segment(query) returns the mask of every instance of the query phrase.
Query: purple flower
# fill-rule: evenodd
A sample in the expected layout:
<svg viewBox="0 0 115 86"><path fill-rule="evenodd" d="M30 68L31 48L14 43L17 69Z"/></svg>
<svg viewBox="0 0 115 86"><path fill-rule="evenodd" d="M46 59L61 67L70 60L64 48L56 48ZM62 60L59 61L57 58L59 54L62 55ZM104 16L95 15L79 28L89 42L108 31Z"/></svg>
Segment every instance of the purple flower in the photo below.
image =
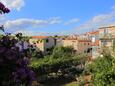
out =
<svg viewBox="0 0 115 86"><path fill-rule="evenodd" d="M17 54L14 50L8 49L5 53L5 55L6 59L11 60L16 60L17 58Z"/></svg>
<svg viewBox="0 0 115 86"><path fill-rule="evenodd" d="M2 47L1 45L0 50L0 54L4 53L5 52L7 48L6 47Z"/></svg>
<svg viewBox="0 0 115 86"><path fill-rule="evenodd" d="M26 70L24 68L20 68L16 71L16 75L17 75L19 79L25 79L27 76Z"/></svg>
<svg viewBox="0 0 115 86"><path fill-rule="evenodd" d="M31 81L35 81L36 80L35 75L35 73L31 70L29 70L28 74L28 78L29 77Z"/></svg>
<svg viewBox="0 0 115 86"><path fill-rule="evenodd" d="M34 72L28 67L29 61L29 59L25 57L24 57L23 53L21 53L15 49L15 42L11 42L14 40L11 40L9 36L5 36L1 38L0 45L0 67L1 69L0 74L1 72L0 79L1 79L0 82L1 83L5 82L6 84L9 80L9 84L11 80L11 85L12 83L16 86L21 86L23 83L25 86L29 86L29 85L31 86L32 81L35 81L36 80ZM5 78L3 79L7 81L4 81L3 82L2 78ZM11 48L14 47L14 49ZM6 77L7 76L9 77Z"/></svg>
<svg viewBox="0 0 115 86"><path fill-rule="evenodd" d="M11 11L7 8L4 8L3 11L3 13L9 13Z"/></svg>
<svg viewBox="0 0 115 86"><path fill-rule="evenodd" d="M29 64L29 60L27 59L23 59L22 61L22 65L27 66Z"/></svg>
<svg viewBox="0 0 115 86"><path fill-rule="evenodd" d="M5 13L9 13L11 11L9 9L4 6L5 5L0 2L0 10L2 11L1 14L3 11L4 15Z"/></svg>
<svg viewBox="0 0 115 86"><path fill-rule="evenodd" d="M0 1L0 10L5 8L5 7Z"/></svg>

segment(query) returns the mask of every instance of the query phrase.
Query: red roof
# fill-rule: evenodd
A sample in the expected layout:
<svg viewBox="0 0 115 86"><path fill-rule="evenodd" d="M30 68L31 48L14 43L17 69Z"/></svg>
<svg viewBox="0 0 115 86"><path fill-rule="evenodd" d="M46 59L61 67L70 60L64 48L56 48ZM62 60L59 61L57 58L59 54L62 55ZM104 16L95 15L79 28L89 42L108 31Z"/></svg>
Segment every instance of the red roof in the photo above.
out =
<svg viewBox="0 0 115 86"><path fill-rule="evenodd" d="M102 27L98 29L110 28L115 28L115 26L109 26L107 27Z"/></svg>
<svg viewBox="0 0 115 86"><path fill-rule="evenodd" d="M80 42L91 42L91 40L77 40Z"/></svg>
<svg viewBox="0 0 115 86"><path fill-rule="evenodd" d="M115 38L115 35L112 35L112 38Z"/></svg>
<svg viewBox="0 0 115 86"><path fill-rule="evenodd" d="M92 34L98 35L99 33L99 31L92 31L94 32L89 32L89 34L91 34L94 35Z"/></svg>
<svg viewBox="0 0 115 86"><path fill-rule="evenodd" d="M77 40L77 38L66 38L63 40Z"/></svg>
<svg viewBox="0 0 115 86"><path fill-rule="evenodd" d="M49 37L47 36L32 36L32 38L37 39L45 39Z"/></svg>
<svg viewBox="0 0 115 86"><path fill-rule="evenodd" d="M99 46L99 40L96 40L93 44L92 42L92 46Z"/></svg>
<svg viewBox="0 0 115 86"><path fill-rule="evenodd" d="M77 36L72 37L74 36L69 36L64 39L66 40L77 40L78 39Z"/></svg>

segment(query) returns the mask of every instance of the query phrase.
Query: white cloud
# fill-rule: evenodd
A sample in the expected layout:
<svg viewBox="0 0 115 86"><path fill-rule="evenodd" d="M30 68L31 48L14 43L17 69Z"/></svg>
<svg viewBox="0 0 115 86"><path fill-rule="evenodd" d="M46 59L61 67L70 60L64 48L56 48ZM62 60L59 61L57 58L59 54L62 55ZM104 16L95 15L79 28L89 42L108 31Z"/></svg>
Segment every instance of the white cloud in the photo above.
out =
<svg viewBox="0 0 115 86"><path fill-rule="evenodd" d="M49 19L49 24L58 24L62 22L63 21L59 18L61 17L53 17Z"/></svg>
<svg viewBox="0 0 115 86"><path fill-rule="evenodd" d="M68 25L79 22L79 19L78 18L74 18L64 23L64 25Z"/></svg>
<svg viewBox="0 0 115 86"><path fill-rule="evenodd" d="M14 35L18 33L21 33L25 36L33 36L44 35L48 36L55 35L55 33L50 33L46 32L36 31L24 30L19 30L12 33L12 35Z"/></svg>
<svg viewBox="0 0 115 86"><path fill-rule="evenodd" d="M110 19L114 16L110 14L102 14L100 15L94 16L91 20L92 23L99 23L104 22L110 20L112 20Z"/></svg>
<svg viewBox="0 0 115 86"><path fill-rule="evenodd" d="M6 6L11 9L15 9L19 11L24 5L25 5L24 0L0 0L0 2L1 2Z"/></svg>
<svg viewBox="0 0 115 86"><path fill-rule="evenodd" d="M92 29L95 30L93 29L98 29L100 27L112 25L114 25L113 21L114 23L115 21L115 14L114 16L115 12L112 10L111 12L103 14L100 14L93 17L89 20L82 24L78 27L76 27L76 29L78 32L82 32L91 31Z"/></svg>
<svg viewBox="0 0 115 86"><path fill-rule="evenodd" d="M37 34L37 33L32 31L26 30L17 30L19 31L15 31L15 32L11 34L13 35L19 33L21 33L25 36L31 36Z"/></svg>
<svg viewBox="0 0 115 86"><path fill-rule="evenodd" d="M10 30L11 29L15 31L21 29L34 28L44 27L44 26L56 24L60 23L61 21L58 17L55 17L51 18L44 20L30 19L24 18L13 20L9 20L5 22L4 23L5 28L9 29Z"/></svg>

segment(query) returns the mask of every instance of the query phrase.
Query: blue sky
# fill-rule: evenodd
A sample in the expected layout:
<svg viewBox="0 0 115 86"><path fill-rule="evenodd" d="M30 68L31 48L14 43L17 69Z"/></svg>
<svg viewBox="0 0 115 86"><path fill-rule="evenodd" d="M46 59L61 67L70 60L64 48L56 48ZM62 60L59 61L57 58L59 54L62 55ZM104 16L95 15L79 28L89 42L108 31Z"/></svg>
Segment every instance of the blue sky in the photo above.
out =
<svg viewBox="0 0 115 86"><path fill-rule="evenodd" d="M97 28L102 26L109 25L114 25L115 19L115 14L114 16L115 10L115 1L113 0L4 0L0 0L1 1L7 6L11 9L11 11L10 13L5 15L2 21L2 23L6 26L6 30L13 33L19 32L28 33L28 35L37 35L56 34L78 34L94 30L99 29Z"/></svg>

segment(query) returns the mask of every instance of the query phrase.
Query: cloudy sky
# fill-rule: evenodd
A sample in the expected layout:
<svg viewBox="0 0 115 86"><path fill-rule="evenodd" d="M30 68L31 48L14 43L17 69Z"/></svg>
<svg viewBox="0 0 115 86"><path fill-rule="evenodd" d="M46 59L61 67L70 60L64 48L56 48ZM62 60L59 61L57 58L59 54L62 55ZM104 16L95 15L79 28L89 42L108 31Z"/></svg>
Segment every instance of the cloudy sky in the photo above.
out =
<svg viewBox="0 0 115 86"><path fill-rule="evenodd" d="M1 15L0 16L0 24L4 24L6 31L9 32L14 33L21 32L28 35L38 35L63 34L78 34L94 30L97 30L99 27L111 25L115 25L115 0L0 0L0 2L4 3L5 5L11 9L11 11L9 14Z"/></svg>

